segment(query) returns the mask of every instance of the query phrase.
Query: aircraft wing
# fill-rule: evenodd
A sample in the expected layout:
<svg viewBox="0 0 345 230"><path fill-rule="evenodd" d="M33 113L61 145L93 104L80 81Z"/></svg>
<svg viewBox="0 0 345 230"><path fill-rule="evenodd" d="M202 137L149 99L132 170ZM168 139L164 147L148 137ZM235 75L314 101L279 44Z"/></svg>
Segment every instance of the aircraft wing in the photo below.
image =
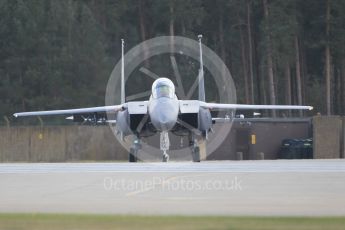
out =
<svg viewBox="0 0 345 230"><path fill-rule="evenodd" d="M79 108L75 109L59 110L41 111L27 112L15 113L14 116L16 117L35 116L39 116L58 115L64 115L83 114L95 113L106 112L112 112L114 113L122 109L125 105L126 104L124 104L120 105L104 106L99 107Z"/></svg>
<svg viewBox="0 0 345 230"><path fill-rule="evenodd" d="M290 105L259 105L239 104L224 104L212 103L200 102L200 106L212 110L231 110L235 109L244 110L257 110L261 109L276 110L312 110L313 108L312 106L308 106Z"/></svg>

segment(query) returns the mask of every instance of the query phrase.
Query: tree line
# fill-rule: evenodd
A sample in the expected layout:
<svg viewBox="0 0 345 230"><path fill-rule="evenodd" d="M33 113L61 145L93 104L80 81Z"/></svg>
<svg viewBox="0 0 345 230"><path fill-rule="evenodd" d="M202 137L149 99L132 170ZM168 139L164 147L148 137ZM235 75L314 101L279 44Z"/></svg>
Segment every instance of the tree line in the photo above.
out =
<svg viewBox="0 0 345 230"><path fill-rule="evenodd" d="M104 97L107 81L114 65L120 59L121 47L120 39L125 38L128 49L147 39L164 35L177 35L195 39L199 33L204 35L204 44L211 48L221 57L228 67L236 84L238 103L259 104L301 104L314 106L317 113L341 115L345 113L345 13L345 1L340 0L114 0L0 0L0 115L9 117L14 112L32 110L66 108L104 105ZM138 83L135 87L141 87L143 79L137 79Z"/></svg>

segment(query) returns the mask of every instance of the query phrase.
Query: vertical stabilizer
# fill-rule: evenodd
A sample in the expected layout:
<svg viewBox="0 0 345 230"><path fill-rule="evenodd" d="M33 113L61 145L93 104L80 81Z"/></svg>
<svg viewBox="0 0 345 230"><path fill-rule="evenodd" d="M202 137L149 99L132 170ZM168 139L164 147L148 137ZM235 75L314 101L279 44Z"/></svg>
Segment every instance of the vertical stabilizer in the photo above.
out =
<svg viewBox="0 0 345 230"><path fill-rule="evenodd" d="M203 64L202 49L202 42L201 44L202 35L198 35L199 45L200 63L199 75L198 77L199 85L198 100L203 101L205 101L205 95L204 78Z"/></svg>
<svg viewBox="0 0 345 230"><path fill-rule="evenodd" d="M124 72L124 39L121 39L121 41L122 45L121 43L122 48L121 55L121 104L125 103L125 89Z"/></svg>

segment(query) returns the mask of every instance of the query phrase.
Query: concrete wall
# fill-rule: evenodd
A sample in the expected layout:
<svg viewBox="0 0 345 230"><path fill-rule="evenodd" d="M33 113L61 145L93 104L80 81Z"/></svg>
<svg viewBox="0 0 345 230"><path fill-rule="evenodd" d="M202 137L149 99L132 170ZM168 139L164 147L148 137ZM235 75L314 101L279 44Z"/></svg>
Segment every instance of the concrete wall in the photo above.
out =
<svg viewBox="0 0 345 230"><path fill-rule="evenodd" d="M277 159L281 148L282 141L285 139L308 138L312 137L311 128L311 123L310 119L238 119L233 122L231 131L221 146L207 158L210 160L219 160L221 159L234 160L238 159L238 152L242 153L243 159L246 160L256 160L262 158L262 152L265 159ZM252 135L255 135L255 144L252 140Z"/></svg>
<svg viewBox="0 0 345 230"><path fill-rule="evenodd" d="M331 158L341 158L343 150L343 143L344 138L343 125L344 118L337 116L315 116L313 119L313 144L314 158L318 159Z"/></svg>
<svg viewBox="0 0 345 230"><path fill-rule="evenodd" d="M49 126L47 127L0 127L0 162L22 161L27 162L52 162L75 161L100 160L128 160L128 155L126 151L116 139L108 126Z"/></svg>
<svg viewBox="0 0 345 230"><path fill-rule="evenodd" d="M278 155L281 150L282 141L285 139L305 139L311 137L311 124L308 122L299 122L276 122L264 123L266 122L257 123L251 130L251 134L256 136L256 143L250 145L250 149L251 159L258 159L260 153L264 153L265 159L277 159Z"/></svg>

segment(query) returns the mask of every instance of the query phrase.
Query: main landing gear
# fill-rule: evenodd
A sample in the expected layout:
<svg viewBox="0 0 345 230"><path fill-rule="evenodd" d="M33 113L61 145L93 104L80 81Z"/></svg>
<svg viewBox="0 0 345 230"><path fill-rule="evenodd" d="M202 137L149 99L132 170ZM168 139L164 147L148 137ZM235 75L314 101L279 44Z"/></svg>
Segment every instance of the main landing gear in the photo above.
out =
<svg viewBox="0 0 345 230"><path fill-rule="evenodd" d="M191 149L192 158L193 162L200 162L200 147L198 146L198 142L194 134L190 134L189 137L189 145Z"/></svg>
<svg viewBox="0 0 345 230"><path fill-rule="evenodd" d="M141 148L140 138L136 138L133 143L133 144L130 149L129 156L129 162L137 162L138 160L138 153Z"/></svg>

